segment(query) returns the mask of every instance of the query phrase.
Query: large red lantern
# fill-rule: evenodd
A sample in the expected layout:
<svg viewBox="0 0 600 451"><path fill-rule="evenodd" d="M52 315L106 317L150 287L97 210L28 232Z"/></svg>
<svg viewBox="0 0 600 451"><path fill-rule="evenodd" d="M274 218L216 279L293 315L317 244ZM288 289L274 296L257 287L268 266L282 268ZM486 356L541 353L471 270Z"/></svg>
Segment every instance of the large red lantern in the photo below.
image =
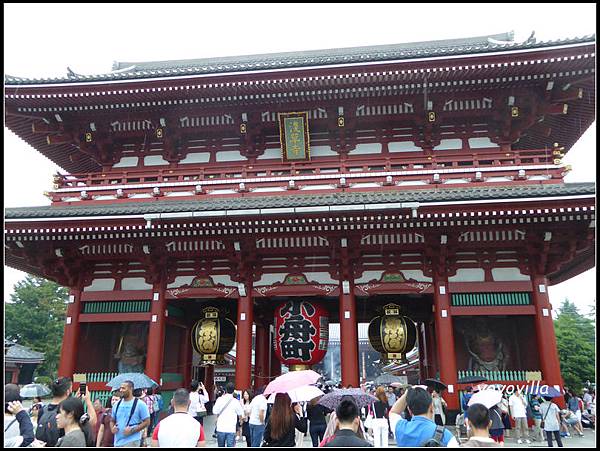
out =
<svg viewBox="0 0 600 451"><path fill-rule="evenodd" d="M327 352L329 319L327 311L319 304L307 301L291 300L280 305L275 311L275 352L278 359L292 370L300 370L305 369L321 361Z"/></svg>

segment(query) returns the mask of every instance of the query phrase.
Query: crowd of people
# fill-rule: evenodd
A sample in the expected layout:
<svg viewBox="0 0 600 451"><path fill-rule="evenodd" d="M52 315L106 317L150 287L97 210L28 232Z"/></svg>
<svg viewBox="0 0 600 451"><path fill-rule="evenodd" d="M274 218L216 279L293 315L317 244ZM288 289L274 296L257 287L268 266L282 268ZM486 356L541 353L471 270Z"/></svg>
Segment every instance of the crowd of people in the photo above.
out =
<svg viewBox="0 0 600 451"><path fill-rule="evenodd" d="M245 441L246 447L303 446L304 438L309 433L313 447L388 447L390 442L402 447L425 446L469 447L478 446L502 446L506 437L514 432L517 445L546 440L550 447L555 439L559 447L563 446L562 439L576 434L583 437L583 422L589 427L595 427L595 391L586 389L581 397L567 388L565 399L567 408L561 410L553 399L536 395L526 396L517 391L489 409L481 404L468 405L474 390L470 387L462 398L462 413L457 416L454 432L447 424L447 405L439 392L419 386L397 389L382 386L362 389L377 400L360 407L351 395L343 396L334 410L321 406L318 397L304 403L293 403L287 393L277 393L270 402L263 393L264 387L254 392L250 389L236 391L230 382L219 392L212 408L216 421L213 435L218 447L235 447L239 441ZM202 383L192 382L190 389L178 388L166 410L159 390L139 390L129 381L124 381L103 406L98 398L92 403L89 391L73 393L71 379L58 377L51 385L52 397L47 406L37 397L28 411L22 406L17 384L5 385L5 447L144 447L203 447L207 442L204 420L208 413L209 394ZM320 387L327 392L330 387Z"/></svg>

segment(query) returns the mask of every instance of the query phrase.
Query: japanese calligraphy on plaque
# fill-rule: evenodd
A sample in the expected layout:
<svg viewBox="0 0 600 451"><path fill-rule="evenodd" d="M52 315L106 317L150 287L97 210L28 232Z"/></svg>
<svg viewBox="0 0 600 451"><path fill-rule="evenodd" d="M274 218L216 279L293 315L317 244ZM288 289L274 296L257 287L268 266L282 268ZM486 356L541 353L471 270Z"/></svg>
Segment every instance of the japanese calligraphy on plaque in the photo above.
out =
<svg viewBox="0 0 600 451"><path fill-rule="evenodd" d="M282 157L283 161L288 161L305 160L310 159L309 132L308 131L308 112L295 112L291 113L279 113L278 118L280 130L280 139L282 150Z"/></svg>
<svg viewBox="0 0 600 451"><path fill-rule="evenodd" d="M279 306L275 313L275 351L278 358L286 365L311 365L317 363L324 357L327 350L328 334L328 312L318 304L306 301L290 300Z"/></svg>

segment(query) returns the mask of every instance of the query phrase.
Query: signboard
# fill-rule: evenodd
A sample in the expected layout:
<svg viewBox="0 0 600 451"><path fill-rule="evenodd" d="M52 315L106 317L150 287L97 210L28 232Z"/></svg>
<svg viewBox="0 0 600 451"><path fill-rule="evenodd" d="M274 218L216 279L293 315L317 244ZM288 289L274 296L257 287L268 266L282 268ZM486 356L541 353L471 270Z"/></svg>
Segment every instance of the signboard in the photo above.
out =
<svg viewBox="0 0 600 451"><path fill-rule="evenodd" d="M293 161L310 160L309 134L308 129L308 112L294 112L292 113L279 113L278 118L280 130L280 140L282 151L282 161Z"/></svg>

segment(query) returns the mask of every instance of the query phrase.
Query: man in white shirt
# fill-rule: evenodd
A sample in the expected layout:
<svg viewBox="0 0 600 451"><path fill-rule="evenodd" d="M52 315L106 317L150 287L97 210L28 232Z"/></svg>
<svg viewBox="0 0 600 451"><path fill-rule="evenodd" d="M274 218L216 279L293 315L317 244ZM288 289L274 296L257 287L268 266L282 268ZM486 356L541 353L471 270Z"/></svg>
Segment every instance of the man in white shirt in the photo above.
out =
<svg viewBox="0 0 600 451"><path fill-rule="evenodd" d="M527 411L527 402L519 391L515 391L515 393L509 397L509 403L511 415L515 422L517 444L521 444L524 442L520 439L524 437L527 444L532 443L528 438Z"/></svg>
<svg viewBox="0 0 600 451"><path fill-rule="evenodd" d="M203 426L196 421L188 412L190 401L190 396L186 389L181 388L176 390L171 401L174 409L174 413L166 417L158 423L153 432L152 439L152 446L173 448L184 447L205 447L205 440Z"/></svg>
<svg viewBox="0 0 600 451"><path fill-rule="evenodd" d="M235 440L237 425L240 419L243 415L243 410L239 401L233 397L234 387L233 383L228 383L226 387L226 393L217 399L213 408L213 413L218 415L216 424L217 440L218 447L235 447Z"/></svg>
<svg viewBox="0 0 600 451"><path fill-rule="evenodd" d="M260 387L257 391L256 395L250 403L250 412L249 425L251 437L251 447L260 447L262 441L265 428L265 419L267 407L267 398L262 394L265 387Z"/></svg>

